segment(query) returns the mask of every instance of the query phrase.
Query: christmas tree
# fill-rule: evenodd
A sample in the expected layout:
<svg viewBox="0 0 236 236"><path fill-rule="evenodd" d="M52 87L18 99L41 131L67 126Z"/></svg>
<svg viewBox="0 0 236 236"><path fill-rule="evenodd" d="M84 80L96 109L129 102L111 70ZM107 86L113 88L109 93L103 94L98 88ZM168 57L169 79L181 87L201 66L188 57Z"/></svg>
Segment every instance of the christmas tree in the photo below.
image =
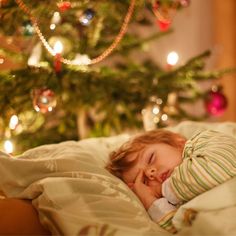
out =
<svg viewBox="0 0 236 236"><path fill-rule="evenodd" d="M10 139L16 144L16 153L41 144L58 142L71 139L77 140L82 138L94 136L107 136L134 129L149 129L155 127L162 127L184 119L197 120L205 119L210 114L218 114L224 110L227 102L220 90L204 91L199 85L200 81L217 79L228 71L204 71L205 59L210 55L209 51L203 52L179 67L172 67L177 55L173 54L170 60L170 69L160 67L150 59L143 59L145 45L152 41L171 33L172 16L190 5L188 0L169 0L156 1L132 0L115 1L99 0L64 1L46 0L38 1L20 0L2 0L0 8L0 32L4 39L8 43L8 47L3 44L0 50L0 55L10 58L18 65L18 69L1 71L0 76L0 134L3 141ZM205 101L206 107L206 112L197 116L191 115L183 104L193 104L200 99ZM158 22L160 30L146 38L136 33L135 28L140 26L148 28L154 19ZM139 58L132 56L133 51L139 52ZM13 50L16 44L21 51Z"/></svg>

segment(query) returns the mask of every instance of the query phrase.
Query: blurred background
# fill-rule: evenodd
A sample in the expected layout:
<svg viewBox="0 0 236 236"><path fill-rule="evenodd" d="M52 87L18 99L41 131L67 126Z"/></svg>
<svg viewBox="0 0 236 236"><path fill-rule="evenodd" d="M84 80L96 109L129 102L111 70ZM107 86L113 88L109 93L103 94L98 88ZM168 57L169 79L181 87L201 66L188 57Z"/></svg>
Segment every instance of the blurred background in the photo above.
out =
<svg viewBox="0 0 236 236"><path fill-rule="evenodd" d="M173 24L175 30L173 33L153 44L151 50L153 58L160 63L166 62L165 61L166 56L169 51L177 51L180 55L179 63L185 63L190 58L202 51L209 49L211 50L212 54L207 62L207 67L211 69L236 67L236 31L235 27L236 19L236 2L233 0L222 1L218 0L191 0L191 6L176 14ZM224 88L224 91L228 99L228 107L222 116L218 117L218 120L227 121L236 121L236 98L235 94L236 88L236 80L235 73L231 75L228 75L221 78L221 82Z"/></svg>

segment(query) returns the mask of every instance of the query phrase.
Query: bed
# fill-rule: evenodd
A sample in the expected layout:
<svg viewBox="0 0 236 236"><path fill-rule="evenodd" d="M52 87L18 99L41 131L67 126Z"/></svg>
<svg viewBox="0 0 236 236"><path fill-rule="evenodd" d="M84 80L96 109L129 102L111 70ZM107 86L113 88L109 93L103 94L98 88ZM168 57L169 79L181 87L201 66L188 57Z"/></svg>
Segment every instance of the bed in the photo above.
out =
<svg viewBox="0 0 236 236"><path fill-rule="evenodd" d="M3 192L0 201L1 218L3 214L4 204L8 204L8 210L14 207L13 217L8 227L9 229L15 225L21 225L20 229L16 227L15 233L10 230L10 234L20 234L24 230L22 234L47 235L93 235L106 236L143 235L147 236L170 235L151 220L137 197L122 181L112 175L103 168L110 152L119 146L131 136L124 134L106 138L92 138L79 141L68 141L57 144L45 145L29 150L17 157L12 157L0 151L0 188ZM179 208L173 220L178 231L177 235L236 235L236 177L229 181L193 199ZM236 137L236 123L229 122L219 123L212 123L185 121L176 126L167 128L173 131L178 132L188 138L199 131L210 128L224 132ZM34 225L32 231L23 228L28 225ZM3 229L0 222L0 235Z"/></svg>

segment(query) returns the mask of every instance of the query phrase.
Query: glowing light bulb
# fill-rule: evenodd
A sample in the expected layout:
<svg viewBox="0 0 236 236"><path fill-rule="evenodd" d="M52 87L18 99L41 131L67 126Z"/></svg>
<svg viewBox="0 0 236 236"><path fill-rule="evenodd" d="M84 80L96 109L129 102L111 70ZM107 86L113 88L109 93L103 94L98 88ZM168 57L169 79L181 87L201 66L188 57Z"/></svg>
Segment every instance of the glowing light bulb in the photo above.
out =
<svg viewBox="0 0 236 236"><path fill-rule="evenodd" d="M166 114L162 114L161 119L163 121L167 121L168 119L168 115Z"/></svg>
<svg viewBox="0 0 236 236"><path fill-rule="evenodd" d="M63 50L63 43L62 45L61 41L57 40L54 45L54 49L53 47L55 53L57 54L61 54Z"/></svg>
<svg viewBox="0 0 236 236"><path fill-rule="evenodd" d="M13 130L14 129L15 129L19 122L19 120L17 116L16 115L12 115L10 119L9 126L9 128Z"/></svg>
<svg viewBox="0 0 236 236"><path fill-rule="evenodd" d="M55 24L59 24L61 20L61 17L59 12L54 12L51 22L51 23Z"/></svg>
<svg viewBox="0 0 236 236"><path fill-rule="evenodd" d="M56 28L56 24L50 24L50 29L53 30Z"/></svg>
<svg viewBox="0 0 236 236"><path fill-rule="evenodd" d="M173 51L169 53L168 52L167 58L167 62L168 64L173 66L176 65L179 59L179 56L177 52Z"/></svg>
<svg viewBox="0 0 236 236"><path fill-rule="evenodd" d="M154 106L152 109L153 114L156 115L160 112L160 110L158 106Z"/></svg>
<svg viewBox="0 0 236 236"><path fill-rule="evenodd" d="M12 142L10 140L6 140L4 143L4 149L6 153L12 153L14 148Z"/></svg>

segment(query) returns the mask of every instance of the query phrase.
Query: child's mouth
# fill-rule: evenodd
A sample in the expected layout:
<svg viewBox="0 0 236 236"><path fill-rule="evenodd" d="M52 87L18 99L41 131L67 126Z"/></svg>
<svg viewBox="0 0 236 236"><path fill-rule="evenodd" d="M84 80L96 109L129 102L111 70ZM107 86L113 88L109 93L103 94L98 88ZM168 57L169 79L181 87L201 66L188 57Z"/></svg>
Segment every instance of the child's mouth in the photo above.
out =
<svg viewBox="0 0 236 236"><path fill-rule="evenodd" d="M165 171L167 172L162 173L160 177L163 183L169 176L169 171Z"/></svg>

